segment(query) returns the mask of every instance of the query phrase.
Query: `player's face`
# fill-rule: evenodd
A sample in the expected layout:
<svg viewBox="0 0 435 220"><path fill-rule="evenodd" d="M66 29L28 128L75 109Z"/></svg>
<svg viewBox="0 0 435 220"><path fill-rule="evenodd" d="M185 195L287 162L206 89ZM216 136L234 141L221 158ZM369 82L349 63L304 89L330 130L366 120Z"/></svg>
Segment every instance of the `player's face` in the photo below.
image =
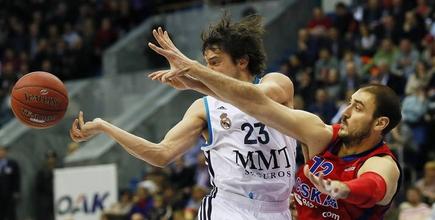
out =
<svg viewBox="0 0 435 220"><path fill-rule="evenodd" d="M372 131L372 129L374 122L373 114L375 109L375 104L371 94L360 90L353 94L349 103L345 110L344 110L341 122L341 127L339 133L340 138L342 138L344 142L356 144L361 142L363 139L368 137Z"/></svg>
<svg viewBox="0 0 435 220"><path fill-rule="evenodd" d="M205 50L204 55L205 60L208 68L210 68L218 72L224 73L226 75L232 77L237 78L240 73L238 66L234 63L229 54L223 51L216 47L211 48L213 49L209 49Z"/></svg>

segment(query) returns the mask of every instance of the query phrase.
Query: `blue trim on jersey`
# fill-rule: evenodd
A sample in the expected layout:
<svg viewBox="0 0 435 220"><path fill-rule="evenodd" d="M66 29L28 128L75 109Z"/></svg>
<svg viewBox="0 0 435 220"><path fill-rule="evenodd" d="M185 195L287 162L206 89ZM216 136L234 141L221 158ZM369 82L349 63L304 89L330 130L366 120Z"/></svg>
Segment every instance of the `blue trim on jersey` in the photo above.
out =
<svg viewBox="0 0 435 220"><path fill-rule="evenodd" d="M213 132L211 124L211 120L210 115L208 102L207 97L203 97L203 101L205 106L207 116L208 132L208 139L205 144L203 144L201 148L203 147L207 147L211 145L212 145L213 141Z"/></svg>
<svg viewBox="0 0 435 220"><path fill-rule="evenodd" d="M368 150L367 151L352 155L345 156L341 158L343 160L347 162L354 160L367 155L373 151L374 150L384 145L384 143L385 142L381 141L372 148Z"/></svg>
<svg viewBox="0 0 435 220"><path fill-rule="evenodd" d="M262 79L256 75L253 81L253 84L259 84L260 83L260 79Z"/></svg>

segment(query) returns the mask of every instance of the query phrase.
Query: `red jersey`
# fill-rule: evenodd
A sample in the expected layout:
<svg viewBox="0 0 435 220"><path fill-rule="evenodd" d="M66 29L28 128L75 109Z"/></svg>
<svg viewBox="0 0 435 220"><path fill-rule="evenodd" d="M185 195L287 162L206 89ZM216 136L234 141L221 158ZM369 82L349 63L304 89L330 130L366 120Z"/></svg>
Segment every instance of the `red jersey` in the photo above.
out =
<svg viewBox="0 0 435 220"><path fill-rule="evenodd" d="M385 206L376 205L370 208L361 208L356 205L347 203L341 199L337 200L328 195L321 193L317 189L304 174L303 169L301 165L296 174L296 183L293 190L295 198L295 202L298 213L299 219L305 220L312 219L358 220L375 220L382 219L385 212L389 208L391 203ZM386 144L382 142L378 144L368 151L353 155L342 157L336 155L341 145L341 141L338 137L338 132L341 125L333 125L333 138L327 149L322 153L312 158L308 163L311 172L316 173L323 171L325 177L334 180L347 181L357 178L358 171L367 159L374 156L380 156L389 155L396 161L395 157Z"/></svg>

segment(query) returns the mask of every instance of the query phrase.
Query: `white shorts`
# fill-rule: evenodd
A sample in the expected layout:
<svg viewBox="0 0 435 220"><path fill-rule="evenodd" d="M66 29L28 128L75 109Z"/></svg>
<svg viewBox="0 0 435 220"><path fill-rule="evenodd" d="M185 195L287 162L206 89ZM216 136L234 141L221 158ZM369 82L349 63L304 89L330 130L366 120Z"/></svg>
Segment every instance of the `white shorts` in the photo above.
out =
<svg viewBox="0 0 435 220"><path fill-rule="evenodd" d="M289 201L275 202L267 202L250 199L239 195L220 190L215 193L212 192L211 195L207 195L203 200L197 216L197 220L272 220L292 220L289 208Z"/></svg>

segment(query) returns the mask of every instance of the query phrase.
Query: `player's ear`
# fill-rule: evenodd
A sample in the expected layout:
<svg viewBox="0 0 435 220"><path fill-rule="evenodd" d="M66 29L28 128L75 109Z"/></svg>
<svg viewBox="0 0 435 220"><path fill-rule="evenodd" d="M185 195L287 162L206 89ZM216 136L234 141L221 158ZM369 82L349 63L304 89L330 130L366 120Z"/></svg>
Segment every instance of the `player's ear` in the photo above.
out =
<svg viewBox="0 0 435 220"><path fill-rule="evenodd" d="M238 59L237 61L237 65L242 69L247 69L248 67L249 61L249 57L247 55L243 56L244 57Z"/></svg>
<svg viewBox="0 0 435 220"><path fill-rule="evenodd" d="M375 124L374 129L377 131L381 131L383 130L388 126L389 122L389 118L387 117L381 116L383 117L380 117L375 120Z"/></svg>

